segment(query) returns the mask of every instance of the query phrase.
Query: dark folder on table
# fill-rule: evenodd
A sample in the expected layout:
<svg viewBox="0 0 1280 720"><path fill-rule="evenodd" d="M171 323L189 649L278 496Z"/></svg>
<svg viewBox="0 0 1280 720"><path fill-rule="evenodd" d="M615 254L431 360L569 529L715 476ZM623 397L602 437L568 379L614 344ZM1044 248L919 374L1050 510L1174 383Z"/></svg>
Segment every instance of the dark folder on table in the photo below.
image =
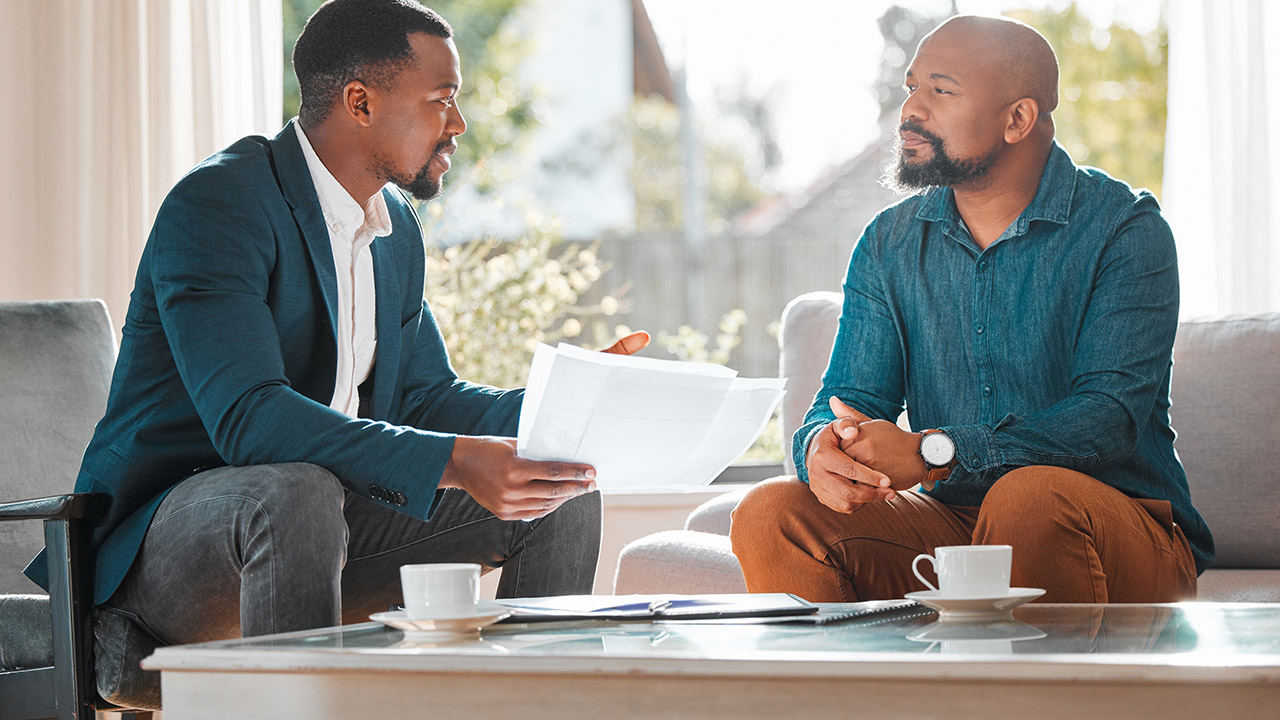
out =
<svg viewBox="0 0 1280 720"><path fill-rule="evenodd" d="M503 622L512 623L576 620L628 621L693 620L811 615L819 611L817 606L793 595L784 593L739 594L595 596L587 595L535 598L502 599L496 602L512 609L513 614Z"/></svg>

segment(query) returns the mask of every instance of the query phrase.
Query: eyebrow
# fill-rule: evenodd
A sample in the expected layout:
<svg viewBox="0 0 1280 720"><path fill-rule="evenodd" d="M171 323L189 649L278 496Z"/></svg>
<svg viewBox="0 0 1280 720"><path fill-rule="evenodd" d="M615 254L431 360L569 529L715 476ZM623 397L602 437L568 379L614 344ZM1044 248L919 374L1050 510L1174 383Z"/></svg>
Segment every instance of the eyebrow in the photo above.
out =
<svg viewBox="0 0 1280 720"><path fill-rule="evenodd" d="M961 85L961 83L951 76L941 73L930 73L929 78L935 80L945 80L957 85ZM906 73L905 77L909 79L915 77L915 75L909 68Z"/></svg>

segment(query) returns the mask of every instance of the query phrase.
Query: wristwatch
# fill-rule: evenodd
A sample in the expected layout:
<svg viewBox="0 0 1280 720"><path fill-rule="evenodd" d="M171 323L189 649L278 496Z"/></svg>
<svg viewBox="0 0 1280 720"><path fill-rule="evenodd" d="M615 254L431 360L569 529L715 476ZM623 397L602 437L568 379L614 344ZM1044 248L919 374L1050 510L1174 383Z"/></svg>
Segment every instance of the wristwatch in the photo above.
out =
<svg viewBox="0 0 1280 720"><path fill-rule="evenodd" d="M936 429L922 430L919 452L928 470L927 485L931 487L935 483L948 477L955 458L955 446L953 441L945 432Z"/></svg>

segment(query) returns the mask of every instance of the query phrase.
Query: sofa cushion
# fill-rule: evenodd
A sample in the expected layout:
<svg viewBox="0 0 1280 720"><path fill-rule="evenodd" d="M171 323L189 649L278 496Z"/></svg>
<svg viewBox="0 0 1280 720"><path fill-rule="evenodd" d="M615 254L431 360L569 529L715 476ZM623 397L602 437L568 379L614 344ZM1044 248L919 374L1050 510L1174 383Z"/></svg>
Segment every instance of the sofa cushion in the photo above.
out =
<svg viewBox="0 0 1280 720"><path fill-rule="evenodd" d="M1197 601L1228 602L1257 602L1280 603L1280 569L1211 569L1201 575L1198 579Z"/></svg>
<svg viewBox="0 0 1280 720"><path fill-rule="evenodd" d="M614 593L619 595L661 593L686 594L713 593L746 593L746 586L738 560L732 551L729 538L724 535L684 530L672 530L659 532L639 539L625 546L620 553L615 579Z"/></svg>
<svg viewBox="0 0 1280 720"><path fill-rule="evenodd" d="M1275 389L1280 387L1280 312L1181 322L1176 340L1171 388L1171 423L1177 434L1175 448L1186 470L1194 505L1206 519L1214 538L1217 552L1212 568L1280 568L1280 482L1276 481L1277 469L1270 463L1280 445L1280 406Z"/></svg>

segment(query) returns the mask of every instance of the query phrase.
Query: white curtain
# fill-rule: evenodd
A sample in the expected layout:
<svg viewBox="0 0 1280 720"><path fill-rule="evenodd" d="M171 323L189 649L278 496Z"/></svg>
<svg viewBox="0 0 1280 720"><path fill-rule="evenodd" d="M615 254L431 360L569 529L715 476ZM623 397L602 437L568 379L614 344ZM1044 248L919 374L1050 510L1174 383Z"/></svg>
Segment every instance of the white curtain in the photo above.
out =
<svg viewBox="0 0 1280 720"><path fill-rule="evenodd" d="M272 133L280 126L282 95L282 20L280 0L0 0L0 64L10 85L10 109L0 117L0 300L100 297L106 300L117 328L122 324L138 260L159 205L169 188L198 161L242 135Z"/></svg>
<svg viewBox="0 0 1280 720"><path fill-rule="evenodd" d="M1168 10L1169 54L1169 92L1163 205L1178 242L1182 283L1182 311L1183 317L1280 310L1280 42L1280 3L1269 0L1170 0Z"/></svg>

